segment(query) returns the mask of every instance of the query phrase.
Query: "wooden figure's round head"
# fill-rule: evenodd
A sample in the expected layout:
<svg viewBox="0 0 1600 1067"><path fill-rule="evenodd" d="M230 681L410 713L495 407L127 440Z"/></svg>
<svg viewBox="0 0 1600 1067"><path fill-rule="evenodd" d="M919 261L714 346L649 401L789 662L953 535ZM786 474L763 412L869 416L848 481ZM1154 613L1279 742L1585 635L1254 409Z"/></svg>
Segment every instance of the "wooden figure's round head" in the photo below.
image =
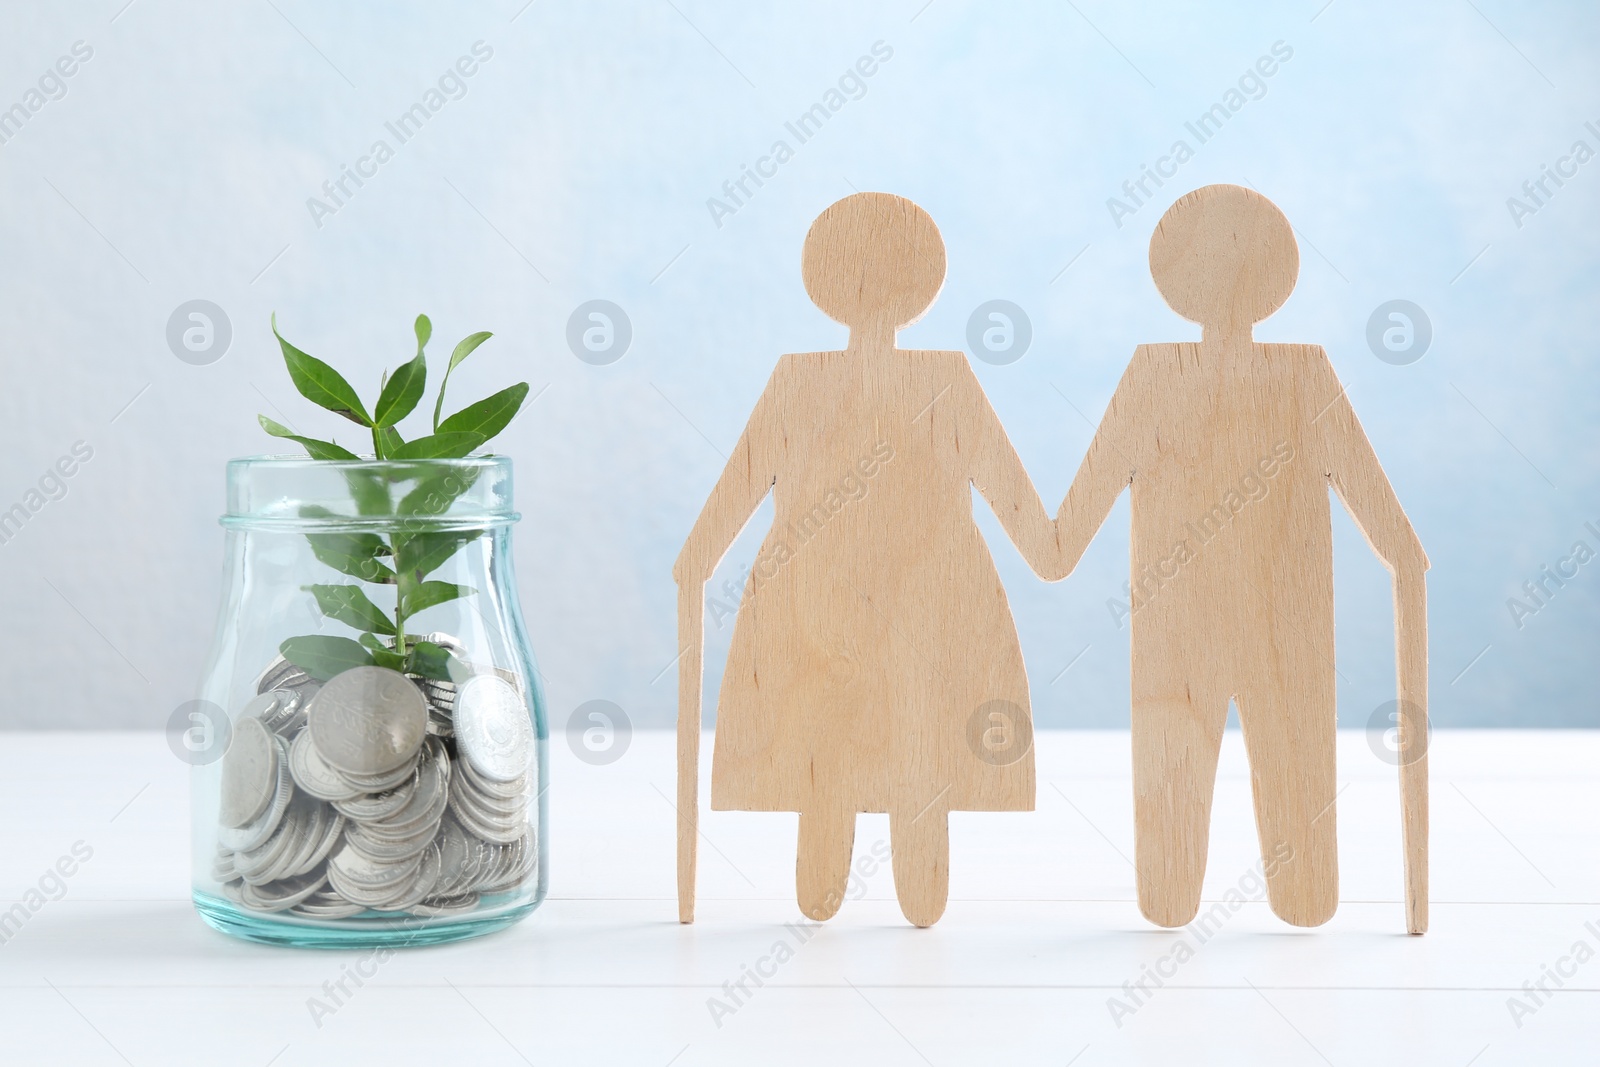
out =
<svg viewBox="0 0 1600 1067"><path fill-rule="evenodd" d="M883 192L856 193L829 206L812 224L805 240L802 257L803 284L814 303L829 317L852 328L887 325L896 330L915 322L932 305L942 287L946 269L945 249L939 231L930 216L910 200Z"/></svg>
<svg viewBox="0 0 1600 1067"><path fill-rule="evenodd" d="M1219 183L1195 190L1178 199L1160 219L1150 242L1149 263L1156 286L1169 306L1183 318L1210 327L1245 329L1275 312L1292 293L1298 274L1298 250L1292 228L1280 210L1269 200L1251 189Z"/></svg>

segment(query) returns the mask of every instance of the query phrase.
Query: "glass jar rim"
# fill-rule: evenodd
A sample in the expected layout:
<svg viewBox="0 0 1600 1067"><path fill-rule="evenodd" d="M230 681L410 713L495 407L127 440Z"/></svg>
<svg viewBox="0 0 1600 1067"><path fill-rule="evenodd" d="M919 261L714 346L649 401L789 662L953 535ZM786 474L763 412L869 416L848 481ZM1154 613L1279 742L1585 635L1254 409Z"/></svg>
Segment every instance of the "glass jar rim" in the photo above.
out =
<svg viewBox="0 0 1600 1067"><path fill-rule="evenodd" d="M299 455L261 455L231 459L227 465L227 505L220 522L228 528L271 529L289 532L432 531L485 529L509 525L519 520L512 501L512 460L506 455L488 455L410 460L319 460Z"/></svg>

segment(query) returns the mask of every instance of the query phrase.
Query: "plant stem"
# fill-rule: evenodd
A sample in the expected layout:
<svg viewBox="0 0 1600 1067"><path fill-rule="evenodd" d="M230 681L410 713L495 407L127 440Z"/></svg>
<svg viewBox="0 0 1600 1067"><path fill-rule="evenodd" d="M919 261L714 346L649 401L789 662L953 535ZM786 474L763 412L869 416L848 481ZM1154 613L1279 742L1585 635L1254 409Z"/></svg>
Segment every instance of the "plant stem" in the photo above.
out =
<svg viewBox="0 0 1600 1067"><path fill-rule="evenodd" d="M407 618L403 608L406 585L403 576L397 573L395 589L396 601L394 612L396 634L395 641L395 650L403 656L407 654L405 625ZM398 563L398 550L390 541L391 557Z"/></svg>

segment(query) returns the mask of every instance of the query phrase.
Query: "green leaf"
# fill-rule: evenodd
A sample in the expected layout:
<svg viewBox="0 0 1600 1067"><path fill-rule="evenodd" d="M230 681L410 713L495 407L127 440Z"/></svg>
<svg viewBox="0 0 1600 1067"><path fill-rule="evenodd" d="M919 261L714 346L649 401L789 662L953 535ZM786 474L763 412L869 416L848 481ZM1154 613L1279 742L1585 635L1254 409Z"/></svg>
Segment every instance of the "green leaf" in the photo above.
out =
<svg viewBox="0 0 1600 1067"><path fill-rule="evenodd" d="M440 581L424 581L408 590L401 603L402 616L409 618L433 606L459 598L473 595L478 591L470 586L452 584Z"/></svg>
<svg viewBox="0 0 1600 1067"><path fill-rule="evenodd" d="M406 657L399 653L388 649L372 650L372 656L374 665L403 673L406 671Z"/></svg>
<svg viewBox="0 0 1600 1067"><path fill-rule="evenodd" d="M277 331L274 314L272 321L272 330L279 343L292 381L299 392L314 403L364 426L371 426L372 422L355 391L343 377L329 365L305 353L289 343Z"/></svg>
<svg viewBox="0 0 1600 1067"><path fill-rule="evenodd" d="M477 332L462 340L453 351L441 381L433 418L433 426L436 433L441 429L440 420L445 390L451 371L485 341L493 335L488 332Z"/></svg>
<svg viewBox="0 0 1600 1067"><path fill-rule="evenodd" d="M378 560L378 556L391 554L392 550L377 534L347 531L305 535L316 558L326 565L340 572L369 582L391 584L395 582L395 572ZM300 509L301 516L311 518L335 518L335 514L320 506L307 505Z"/></svg>
<svg viewBox="0 0 1600 1067"><path fill-rule="evenodd" d="M395 561L396 571L407 576L408 580L420 583L424 577L446 562L461 548L480 536L480 532L427 532L395 537Z"/></svg>
<svg viewBox="0 0 1600 1067"><path fill-rule="evenodd" d="M421 355L425 346L431 338L432 327L429 318L424 314L419 314L414 322L414 330L418 345L418 355Z"/></svg>
<svg viewBox="0 0 1600 1067"><path fill-rule="evenodd" d="M406 657L383 643L381 639L370 633L362 633L358 640L360 644L371 652L374 665L400 671L405 669Z"/></svg>
<svg viewBox="0 0 1600 1067"><path fill-rule="evenodd" d="M389 514L392 509L388 483L383 472L360 468L348 468L344 473L359 515L378 516Z"/></svg>
<svg viewBox="0 0 1600 1067"><path fill-rule="evenodd" d="M446 419L438 428L438 433L457 432L471 432L481 434L485 441L491 439L503 430L517 413L528 394L529 386L524 382L501 391L485 399L470 405Z"/></svg>
<svg viewBox="0 0 1600 1067"><path fill-rule="evenodd" d="M289 638L280 645L280 653L290 662L304 670L315 679L324 682L348 669L374 664L373 655L356 641L342 637L311 635Z"/></svg>
<svg viewBox="0 0 1600 1067"><path fill-rule="evenodd" d="M298 435L288 428L263 415L258 415L258 421L265 431L275 437L294 441L304 447L311 458L318 460L357 460L359 457L333 442L323 441Z"/></svg>
<svg viewBox="0 0 1600 1067"><path fill-rule="evenodd" d="M398 461L449 458L463 458L484 442L484 435L468 432L452 432L435 434L408 442L390 452L387 458Z"/></svg>
<svg viewBox="0 0 1600 1067"><path fill-rule="evenodd" d="M352 547L352 539L377 535L336 534L306 535L314 554L319 561L339 572L374 584L394 584L396 580L395 572L374 557L375 553L360 551Z"/></svg>
<svg viewBox="0 0 1600 1067"><path fill-rule="evenodd" d="M477 468L434 470L419 480L416 487L403 496L396 510L402 515L437 515L447 511L453 502L476 482L479 472Z"/></svg>
<svg viewBox="0 0 1600 1067"><path fill-rule="evenodd" d="M359 586L315 584L305 587L314 595L323 614L346 624L355 629L392 636L396 631L395 625L385 612L372 602Z"/></svg>
<svg viewBox="0 0 1600 1067"><path fill-rule="evenodd" d="M406 659L404 672L427 678L448 681L460 680L468 676L471 671L446 649L430 642L418 640L412 647Z"/></svg>
<svg viewBox="0 0 1600 1067"><path fill-rule="evenodd" d="M380 450L379 457L385 460L394 458L393 453L404 445L404 440L398 431L392 426L374 427L375 446Z"/></svg>
<svg viewBox="0 0 1600 1067"><path fill-rule="evenodd" d="M426 369L425 359L419 346L419 352L413 359L402 365L385 383L373 411L373 422L380 427L391 427L412 412L425 391Z"/></svg>

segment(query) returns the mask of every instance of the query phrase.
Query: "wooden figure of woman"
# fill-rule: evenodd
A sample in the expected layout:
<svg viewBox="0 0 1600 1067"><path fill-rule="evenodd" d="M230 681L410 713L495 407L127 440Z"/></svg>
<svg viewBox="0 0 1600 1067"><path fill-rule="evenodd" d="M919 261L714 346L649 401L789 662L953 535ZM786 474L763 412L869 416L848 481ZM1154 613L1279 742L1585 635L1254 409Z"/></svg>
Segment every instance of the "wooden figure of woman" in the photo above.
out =
<svg viewBox="0 0 1600 1067"><path fill-rule="evenodd" d="M931 218L908 199L864 192L834 203L812 224L801 264L807 293L824 313L850 328L845 350L782 356L673 568L680 590L679 919L693 921L704 582L769 491L776 511L743 593L720 693L712 773L712 809L799 812L796 885L802 913L818 921L833 916L845 896L857 812L888 812L895 888L904 916L919 927L934 924L947 905L949 810L1032 811L1035 794L1028 684L1007 598L971 510L975 485L1033 568L1048 578L1063 575L1054 528L963 352L898 350L895 332L922 317L946 277L944 244Z"/></svg>

